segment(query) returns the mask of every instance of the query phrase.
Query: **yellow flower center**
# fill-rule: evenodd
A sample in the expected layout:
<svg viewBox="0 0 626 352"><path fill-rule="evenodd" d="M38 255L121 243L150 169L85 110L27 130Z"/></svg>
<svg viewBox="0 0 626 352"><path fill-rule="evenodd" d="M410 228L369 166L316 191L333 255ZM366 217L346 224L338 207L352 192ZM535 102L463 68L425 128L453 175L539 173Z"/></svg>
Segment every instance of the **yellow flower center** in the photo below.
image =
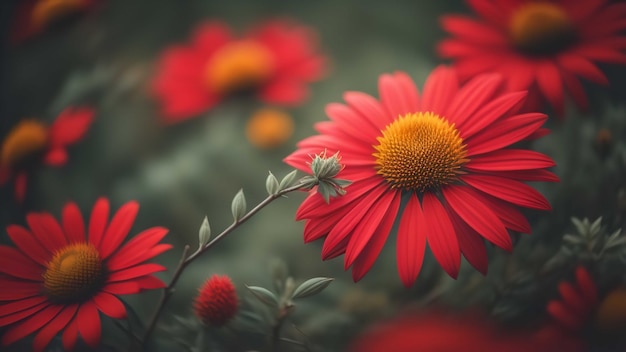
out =
<svg viewBox="0 0 626 352"><path fill-rule="evenodd" d="M264 108L257 111L249 120L246 127L246 135L251 144L259 148L265 149L269 149L277 147L281 145L289 139L293 133L294 129L294 124L292 118L286 113L279 110L268 108Z"/></svg>
<svg viewBox="0 0 626 352"><path fill-rule="evenodd" d="M55 253L52 259L47 265L47 269L43 275L45 292L51 301L60 303L75 302L80 302L90 298L103 286L106 274L103 264L98 251L93 245L85 243L77 243L66 246Z"/></svg>
<svg viewBox="0 0 626 352"><path fill-rule="evenodd" d="M35 5L32 11L31 18L32 25L36 28L43 28L49 25L72 15L79 11L85 7L85 0L39 0Z"/></svg>
<svg viewBox="0 0 626 352"><path fill-rule="evenodd" d="M274 72L274 61L273 56L267 48L253 41L242 40L228 44L217 50L207 64L205 74L206 83L211 90L221 94L227 94L241 91L252 88L256 86L268 78Z"/></svg>
<svg viewBox="0 0 626 352"><path fill-rule="evenodd" d="M457 129L440 116L430 112L420 112L402 116L386 127L381 136L377 138L379 145L374 146L376 152L372 154L376 158L377 172L394 188L399 188L421 192L438 188L454 181L460 172L460 168L466 161L466 149Z"/></svg>
<svg viewBox="0 0 626 352"><path fill-rule="evenodd" d="M575 28L568 15L560 6L547 2L529 2L518 9L513 15L511 19L509 28L512 41L516 48L524 53L532 55L549 55L561 51L570 45L576 38L576 33Z"/></svg>
<svg viewBox="0 0 626 352"><path fill-rule="evenodd" d="M0 161L3 166L14 167L26 162L43 151L46 146L48 138L48 131L45 125L39 122L32 120L24 120L12 129L3 142L0 153Z"/></svg>

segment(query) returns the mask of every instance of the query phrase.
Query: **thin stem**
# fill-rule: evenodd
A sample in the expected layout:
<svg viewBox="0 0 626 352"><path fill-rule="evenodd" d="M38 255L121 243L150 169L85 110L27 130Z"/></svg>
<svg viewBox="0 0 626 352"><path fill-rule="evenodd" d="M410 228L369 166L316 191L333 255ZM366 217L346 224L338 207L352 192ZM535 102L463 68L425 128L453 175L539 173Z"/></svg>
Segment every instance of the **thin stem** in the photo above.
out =
<svg viewBox="0 0 626 352"><path fill-rule="evenodd" d="M182 256L170 282L164 289L153 315L150 320L141 341L145 343L153 331L161 313L166 303L168 302L174 291L174 288L185 268L193 261L205 252L216 245L222 239L248 220L263 208L275 200L291 192L301 189L303 186L301 182L297 182L294 186L286 188L274 194L270 195L242 217L234 222L204 246L200 246L195 252L188 256L187 255L190 249L189 245L185 246Z"/></svg>

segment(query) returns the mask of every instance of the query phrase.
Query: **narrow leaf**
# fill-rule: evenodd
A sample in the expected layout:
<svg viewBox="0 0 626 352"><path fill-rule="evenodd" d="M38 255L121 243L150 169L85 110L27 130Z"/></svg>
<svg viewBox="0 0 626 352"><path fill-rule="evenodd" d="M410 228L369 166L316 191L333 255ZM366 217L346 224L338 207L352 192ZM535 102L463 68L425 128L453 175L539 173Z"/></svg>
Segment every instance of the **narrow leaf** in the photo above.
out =
<svg viewBox="0 0 626 352"><path fill-rule="evenodd" d="M302 298L318 294L328 286L335 278L317 277L318 278L312 278L306 281L297 287L292 295L292 299Z"/></svg>
<svg viewBox="0 0 626 352"><path fill-rule="evenodd" d="M254 286L250 286L246 285L246 287L258 300L267 305L271 307L278 307L278 300L274 293L262 287Z"/></svg>
<svg viewBox="0 0 626 352"><path fill-rule="evenodd" d="M247 206L245 196L242 189L234 196L231 206L232 215L233 215L235 221L239 220L245 215Z"/></svg>

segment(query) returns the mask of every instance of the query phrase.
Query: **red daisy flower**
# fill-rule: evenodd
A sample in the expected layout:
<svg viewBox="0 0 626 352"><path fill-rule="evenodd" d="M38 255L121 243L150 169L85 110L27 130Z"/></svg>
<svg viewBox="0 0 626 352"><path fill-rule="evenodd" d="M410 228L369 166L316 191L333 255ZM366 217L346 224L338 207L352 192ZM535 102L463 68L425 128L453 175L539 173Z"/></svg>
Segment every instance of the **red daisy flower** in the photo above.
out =
<svg viewBox="0 0 626 352"><path fill-rule="evenodd" d="M153 83L153 91L161 101L163 118L166 123L173 123L193 117L210 109L227 96L246 90L253 90L259 99L267 103L286 105L298 104L305 99L308 93L306 83L317 80L324 74L325 58L316 52L315 36L311 29L284 21L271 21L261 25L238 37L233 36L225 24L218 22L210 22L200 25L193 35L190 46L175 46L165 50L160 61L157 75Z"/></svg>
<svg viewBox="0 0 626 352"><path fill-rule="evenodd" d="M238 299L235 288L230 278L227 276L214 275L207 280L199 290L199 292L194 302L194 312L200 319L204 323L208 325L220 326L224 325L234 317L238 309Z"/></svg>
<svg viewBox="0 0 626 352"><path fill-rule="evenodd" d="M109 201L103 198L97 201L93 209L86 234L83 218L76 204L70 203L64 206L60 225L49 212L29 213L26 218L29 229L16 225L7 226L7 233L17 248L0 245L0 314L0 326L7 326L1 341L5 347L35 332L34 351L42 351L61 330L64 349L70 350L74 347L79 333L90 347L98 346L101 334L100 312L115 319L124 319L127 311L117 295L134 294L147 289L163 288L164 284L152 274L166 269L162 265L145 262L171 248L171 245L158 243L169 231L161 227L154 227L143 231L124 245L121 245L132 226L139 208L136 202L128 202L117 211L108 225Z"/></svg>
<svg viewBox="0 0 626 352"><path fill-rule="evenodd" d="M93 9L100 0L24 0L19 2L16 8L11 31L11 42L18 43L32 37L53 26L77 15Z"/></svg>
<svg viewBox="0 0 626 352"><path fill-rule="evenodd" d="M542 336L535 335L526 331L510 331L499 328L492 322L480 316L470 315L466 313L457 316L445 314L438 312L429 312L424 314L406 316L374 327L355 340L350 347L348 351L361 352L388 351L401 352L426 351L459 351L472 352L515 351L519 352L530 351L583 351L582 347L579 341L562 335Z"/></svg>
<svg viewBox="0 0 626 352"><path fill-rule="evenodd" d="M345 253L345 269L351 267L354 281L361 279L371 267L382 248L397 218L399 222L397 234L397 261L400 277L406 286L412 285L419 273L427 243L438 261L450 276L457 277L462 253L471 264L484 274L487 270L487 254L483 238L509 252L513 246L507 229L528 234L531 227L517 207L547 210L551 208L544 197L522 181L557 181L558 177L545 169L555 165L551 159L537 152L507 147L530 136L539 129L547 117L539 113L516 114L524 99L526 92L499 93L503 81L499 75L480 75L461 87L454 70L441 66L430 75L420 96L412 80L403 72L382 75L379 80L380 101L361 92L348 92L343 96L348 105L334 103L327 106L326 112L332 121L317 123L316 128L321 134L298 142L299 149L285 159L286 163L307 172L309 157L325 150L332 154L340 150L345 167L336 177L353 181L343 197L333 198L328 205L320 194L313 192L302 204L296 214L298 220L306 219L304 238L306 242L325 237L321 258L328 259Z"/></svg>
<svg viewBox="0 0 626 352"><path fill-rule="evenodd" d="M0 185L4 184L12 178L15 178L15 195L19 202L23 201L26 190L28 168L32 166L34 161L53 166L62 166L67 162L68 156L66 148L83 138L94 118L94 111L89 108L66 108L49 127L40 121L28 119L23 120L12 129L0 144Z"/></svg>
<svg viewBox="0 0 626 352"><path fill-rule="evenodd" d="M626 64L626 37L620 33L626 28L626 3L607 4L606 0L577 1L565 0L538 1L534 0L467 0L468 5L482 18L478 20L458 15L445 16L442 20L443 28L455 37L439 43L438 52L442 57L454 59L462 80L483 72L497 72L506 77L508 91L528 90L533 102L529 107L539 108L542 99L546 99L559 115L563 115L565 89L580 108L587 109L588 102L579 78L603 85L608 85L607 77L597 68L596 63L613 63Z"/></svg>

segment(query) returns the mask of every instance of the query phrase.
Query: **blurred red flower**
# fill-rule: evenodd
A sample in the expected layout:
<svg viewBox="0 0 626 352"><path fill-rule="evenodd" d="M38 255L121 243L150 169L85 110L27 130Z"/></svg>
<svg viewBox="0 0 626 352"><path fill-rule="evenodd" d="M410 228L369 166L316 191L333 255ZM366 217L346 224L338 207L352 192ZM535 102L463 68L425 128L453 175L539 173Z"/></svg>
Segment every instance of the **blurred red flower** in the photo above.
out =
<svg viewBox="0 0 626 352"><path fill-rule="evenodd" d="M55 25L75 16L89 11L95 8L98 3L103 0L20 0L17 5L13 17L10 38L11 42L16 43L26 40L38 34Z"/></svg>
<svg viewBox="0 0 626 352"><path fill-rule="evenodd" d="M326 58L318 53L315 35L312 29L284 20L274 20L261 24L240 36L234 36L226 25L217 21L208 22L199 26L192 36L190 45L185 46L177 45L166 49L161 56L152 88L161 105L164 122L172 123L191 118L210 109L227 96L244 91L251 91L263 102L281 105L295 105L301 103L308 95L307 83L320 79L325 70Z"/></svg>
<svg viewBox="0 0 626 352"><path fill-rule="evenodd" d="M123 319L127 316L125 306L117 296L138 293L144 290L164 287L164 283L152 274L167 269L159 264L145 263L173 246L159 243L169 231L163 227L153 227L143 231L123 245L138 212L139 205L133 201L124 204L109 221L110 206L107 199L101 198L95 204L86 230L82 214L76 204L70 203L63 208L61 225L47 212L31 212L25 217L29 228L13 225L7 226L7 232L16 247L0 245L0 326L6 327L2 336L2 345L7 346L31 334L35 333L33 351L42 351L61 330L63 347L69 351L75 346L79 333L88 346L94 348L99 344L101 336L100 312L115 319Z"/></svg>
<svg viewBox="0 0 626 352"><path fill-rule="evenodd" d="M90 108L67 108L60 113L56 119L49 127L39 121L32 119L25 119L16 125L0 143L0 185L4 184L14 177L15 181L15 195L17 200L21 202L25 196L28 172L35 164L42 163L53 166L62 166L68 161L67 147L81 140L85 135L94 118L94 111Z"/></svg>
<svg viewBox="0 0 626 352"><path fill-rule="evenodd" d="M449 15L442 18L442 27L454 37L439 43L438 52L442 57L453 59L462 79L466 80L479 73L490 72L500 73L506 78L508 91L529 90L531 97L528 107L533 110L539 109L546 99L558 115L562 115L564 110L564 90L568 92L580 108L587 109L588 101L579 78L603 85L608 85L608 79L597 67L597 63L611 63L626 64L626 37L622 34L626 26L626 3L609 3L605 0L574 1L570 0L550 0L546 1L524 0L467 0L468 5L479 15L479 19L458 15Z"/></svg>
<svg viewBox="0 0 626 352"><path fill-rule="evenodd" d="M380 324L368 330L355 340L349 347L349 352L377 352L381 351L408 352L420 351L427 352L498 352L502 351L513 352L525 352L529 351L538 352L567 351L572 352L583 351L579 341L562 335L539 336L527 331L512 331L497 327L494 323L481 316L465 314L454 315L437 312L429 312L415 315L408 315L389 322Z"/></svg>

